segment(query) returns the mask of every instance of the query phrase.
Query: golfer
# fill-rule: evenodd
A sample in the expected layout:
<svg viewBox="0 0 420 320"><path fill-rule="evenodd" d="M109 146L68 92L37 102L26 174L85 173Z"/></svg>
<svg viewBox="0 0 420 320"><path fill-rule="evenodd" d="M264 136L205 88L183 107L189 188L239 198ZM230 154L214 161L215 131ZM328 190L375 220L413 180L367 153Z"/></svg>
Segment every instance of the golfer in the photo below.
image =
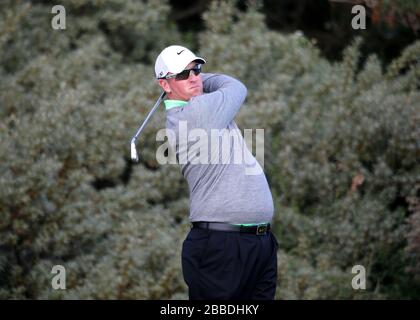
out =
<svg viewBox="0 0 420 320"><path fill-rule="evenodd" d="M200 159L214 159L206 163L190 160L180 162L181 172L188 183L190 195L190 208L189 217L192 227L183 243L182 252L182 270L185 281L188 286L190 299L247 299L274 299L276 289L277 271L277 242L270 230L274 209L272 197L267 180L260 165L247 148L234 119L247 95L247 89L241 82L228 75L201 73L201 66L207 62L183 46L174 45L166 48L160 53L155 62L155 73L158 83L166 93L167 98L164 102L167 116L166 127L174 132L189 135L193 130L207 133L209 138L205 143L207 147L199 150L207 150L209 155ZM207 143L210 139L212 129L227 132L229 137L238 140L244 155L243 162L234 161L238 150L222 150L223 144ZM179 160L184 157L192 147L196 147L196 141L188 141L186 145L181 143L177 137L171 148Z"/></svg>

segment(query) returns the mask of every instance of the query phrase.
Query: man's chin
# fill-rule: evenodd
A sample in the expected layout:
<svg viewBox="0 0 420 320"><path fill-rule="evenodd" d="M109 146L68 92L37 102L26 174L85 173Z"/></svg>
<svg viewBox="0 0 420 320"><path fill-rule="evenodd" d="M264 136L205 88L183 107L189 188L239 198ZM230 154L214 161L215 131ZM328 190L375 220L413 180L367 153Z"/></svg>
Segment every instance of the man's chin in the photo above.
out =
<svg viewBox="0 0 420 320"><path fill-rule="evenodd" d="M192 88L191 92L191 96L198 96L203 94L203 91L201 87L195 87L197 88Z"/></svg>

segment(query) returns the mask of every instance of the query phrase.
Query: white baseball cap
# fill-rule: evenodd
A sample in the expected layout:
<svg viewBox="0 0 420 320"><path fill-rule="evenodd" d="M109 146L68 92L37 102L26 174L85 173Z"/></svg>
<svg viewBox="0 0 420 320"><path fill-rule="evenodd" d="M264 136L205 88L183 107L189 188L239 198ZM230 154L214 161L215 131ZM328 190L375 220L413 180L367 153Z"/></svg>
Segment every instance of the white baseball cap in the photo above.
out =
<svg viewBox="0 0 420 320"><path fill-rule="evenodd" d="M202 58L197 56L192 52L188 49L182 46L177 45L173 45L164 49L159 55L156 60L155 65L155 74L158 79L166 76L169 72L175 74L179 73L185 69L187 65L193 61L196 61L204 65L207 62Z"/></svg>

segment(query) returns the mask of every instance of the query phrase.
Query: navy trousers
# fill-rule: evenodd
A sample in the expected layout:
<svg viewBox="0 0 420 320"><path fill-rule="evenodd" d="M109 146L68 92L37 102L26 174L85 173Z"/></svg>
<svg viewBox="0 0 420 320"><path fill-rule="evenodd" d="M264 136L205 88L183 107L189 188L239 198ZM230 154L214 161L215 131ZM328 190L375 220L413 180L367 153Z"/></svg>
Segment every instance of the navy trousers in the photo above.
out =
<svg viewBox="0 0 420 320"><path fill-rule="evenodd" d="M273 300L275 295L277 278L277 253L278 243L271 231L264 235L257 235L235 232L216 231L196 228L192 228L183 243L182 252L182 269L184 278L189 290L189 300L196 300L204 299L215 300Z"/></svg>

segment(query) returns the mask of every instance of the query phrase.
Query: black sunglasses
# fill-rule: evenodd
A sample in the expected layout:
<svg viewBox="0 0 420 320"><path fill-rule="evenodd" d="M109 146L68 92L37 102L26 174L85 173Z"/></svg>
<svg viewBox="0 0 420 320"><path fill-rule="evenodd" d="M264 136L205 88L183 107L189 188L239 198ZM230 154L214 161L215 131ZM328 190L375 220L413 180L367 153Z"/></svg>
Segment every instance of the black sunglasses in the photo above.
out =
<svg viewBox="0 0 420 320"><path fill-rule="evenodd" d="M201 73L201 64L196 64L193 68L189 69L186 69L179 73L166 76L160 79L166 79L175 78L176 81L179 81L188 79L190 75L190 73L192 70L195 76L196 74L196 76Z"/></svg>

